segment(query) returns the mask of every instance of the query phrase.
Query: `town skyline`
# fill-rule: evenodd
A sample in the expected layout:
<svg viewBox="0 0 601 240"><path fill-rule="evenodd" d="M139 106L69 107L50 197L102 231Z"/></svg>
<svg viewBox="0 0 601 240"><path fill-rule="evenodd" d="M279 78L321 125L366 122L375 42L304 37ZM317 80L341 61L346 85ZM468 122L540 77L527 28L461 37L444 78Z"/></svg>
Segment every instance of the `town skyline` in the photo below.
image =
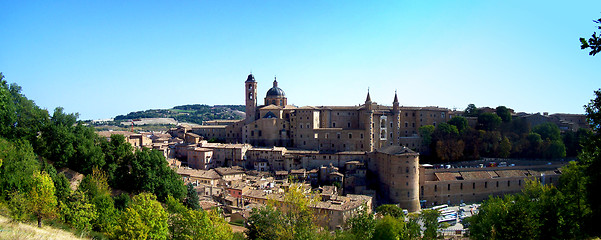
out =
<svg viewBox="0 0 601 240"><path fill-rule="evenodd" d="M286 3L244 3L185 2L177 4L151 2L146 4L113 2L40 4L36 3L2 2L6 14L0 17L0 27L7 36L0 39L0 65L7 81L22 86L24 94L49 111L61 105L68 112L79 112L81 119L105 119L130 112L189 104L242 105L244 101L242 83L250 72L257 78L259 101L264 97L276 75L291 104L299 106L338 105L350 106L362 104L369 89L373 101L391 106L396 88L402 106L438 106L462 111L470 102L479 107L504 105L518 112L584 113L583 107L593 96L593 91L599 88L597 69L600 60L579 49L578 37L588 37L596 29L592 20L599 18L599 2L578 3L521 2L511 1L502 3L428 3L382 2L369 4L332 2Z"/></svg>

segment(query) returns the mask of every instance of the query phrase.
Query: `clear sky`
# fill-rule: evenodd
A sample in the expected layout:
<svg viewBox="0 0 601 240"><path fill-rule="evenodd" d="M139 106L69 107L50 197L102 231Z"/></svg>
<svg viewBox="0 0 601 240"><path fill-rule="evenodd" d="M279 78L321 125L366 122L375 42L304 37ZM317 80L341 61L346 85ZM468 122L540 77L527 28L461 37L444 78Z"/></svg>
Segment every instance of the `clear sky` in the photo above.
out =
<svg viewBox="0 0 601 240"><path fill-rule="evenodd" d="M593 91L601 87L601 56L593 57L579 47L578 37L589 37L597 28L591 20L601 18L601 1L262 1L22 1L0 0L0 69L8 82L20 84L26 96L51 112L56 106L63 106L67 112L79 112L81 119L103 119L134 111L171 107L186 104L244 104L243 83L251 70L259 84L260 104L276 76L291 105L362 105L369 87L372 100L390 106L397 89L400 103L406 106L435 106L463 109L469 104L494 107L502 105L524 112L584 113L583 107L593 96Z"/></svg>

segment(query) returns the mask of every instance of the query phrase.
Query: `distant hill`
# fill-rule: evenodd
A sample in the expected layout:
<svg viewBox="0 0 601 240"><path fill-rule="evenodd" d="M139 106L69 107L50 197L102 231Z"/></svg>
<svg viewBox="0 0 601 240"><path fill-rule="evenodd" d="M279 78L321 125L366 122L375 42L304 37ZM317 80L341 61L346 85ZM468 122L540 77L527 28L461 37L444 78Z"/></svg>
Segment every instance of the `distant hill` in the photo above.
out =
<svg viewBox="0 0 601 240"><path fill-rule="evenodd" d="M194 104L192 105L186 105L176 106L170 109L153 109L135 112L131 112L125 115L119 115L114 118L115 122L124 121L132 119L151 118L172 118L180 122L184 122L200 124L204 121L211 120L232 120L243 119L245 115L245 105L218 105L212 106L201 104Z"/></svg>

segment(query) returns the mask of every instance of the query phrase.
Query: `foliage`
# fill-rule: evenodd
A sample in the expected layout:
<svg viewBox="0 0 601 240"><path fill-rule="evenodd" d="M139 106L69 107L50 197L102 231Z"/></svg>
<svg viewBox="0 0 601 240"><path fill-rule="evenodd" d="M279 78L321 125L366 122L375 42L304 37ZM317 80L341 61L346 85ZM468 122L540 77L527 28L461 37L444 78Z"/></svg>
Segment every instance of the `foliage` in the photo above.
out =
<svg viewBox="0 0 601 240"><path fill-rule="evenodd" d="M469 104L465 110L464 111L464 116L469 117L478 117L479 113L479 109L473 104Z"/></svg>
<svg viewBox="0 0 601 240"><path fill-rule="evenodd" d="M241 119L241 116L235 113L235 111L245 112L245 105L218 105L212 106L197 104L193 105L185 105L173 107L172 109L154 109L129 113L125 115L119 115L115 117L116 121L131 119L150 118L173 118L179 122L185 122L201 124L205 121L219 119L230 119L234 120Z"/></svg>
<svg viewBox="0 0 601 240"><path fill-rule="evenodd" d="M118 239L144 239L148 238L155 239L165 239L169 236L168 223L168 215L154 195L150 193L141 193L133 198L131 206L125 209L117 220L117 224L111 236Z"/></svg>
<svg viewBox="0 0 601 240"><path fill-rule="evenodd" d="M56 212L57 202L55 194L55 189L52 180L48 174L44 172L34 172L33 184L31 190L27 194L26 204L27 208L31 214L37 218L38 222L38 227L42 227L42 218L51 218L55 217Z"/></svg>
<svg viewBox="0 0 601 240"><path fill-rule="evenodd" d="M511 113L507 107L503 106L498 106L496 109L496 114L501 118L502 122L508 123L506 122L511 122L512 118Z"/></svg>
<svg viewBox="0 0 601 240"><path fill-rule="evenodd" d="M131 202L131 199L128 194L124 193L121 193L121 194L114 198L114 204L115 208L119 210L123 210L130 206Z"/></svg>
<svg viewBox="0 0 601 240"><path fill-rule="evenodd" d="M9 193L16 192L24 193L29 192L34 183L34 179L33 177L35 172L39 171L40 165L36 159L31 146L27 141L19 140L15 143L12 143L0 138L0 159L3 159L3 164L0 168L0 173L2 177L0 179L0 187L2 190L2 194L5 198Z"/></svg>
<svg viewBox="0 0 601 240"><path fill-rule="evenodd" d="M191 183L188 183L187 186L187 194L186 198L184 202L187 207L193 210L197 210L201 208L200 207L198 195L197 191L196 191Z"/></svg>
<svg viewBox="0 0 601 240"><path fill-rule="evenodd" d="M461 116L454 116L454 117L450 119L447 123L456 127L459 132L462 132L463 130L468 128L468 122L466 118Z"/></svg>
<svg viewBox="0 0 601 240"><path fill-rule="evenodd" d="M186 207L181 203L169 195L166 201L169 217L169 227L171 234L171 238L176 239L233 239L231 228L227 222L215 211L207 212L201 209L190 209Z"/></svg>
<svg viewBox="0 0 601 240"><path fill-rule="evenodd" d="M170 168L162 153L155 150L150 150L145 148L139 151L136 151L135 156L130 164L131 168L128 178L132 180L133 186L129 185L130 189L136 192L149 192L155 194L160 201L163 201L170 195L177 199L183 199L186 193L186 188L181 179L182 178Z"/></svg>
<svg viewBox="0 0 601 240"><path fill-rule="evenodd" d="M438 217L440 216L440 212L436 210L427 209L423 210L419 217L423 223L423 225L425 229L423 233L423 239L436 239L438 235L438 229L439 229L441 225L438 221Z"/></svg>
<svg viewBox="0 0 601 240"><path fill-rule="evenodd" d="M55 194L59 202L61 201L65 202L66 200L71 194L70 182L64 174L65 173L58 173L53 179L53 180L55 187Z"/></svg>
<svg viewBox="0 0 601 240"><path fill-rule="evenodd" d="M435 130L435 127L432 125L424 125L426 126L422 126L418 129L420 137L422 138L422 145L425 146L430 146L432 142L432 136Z"/></svg>
<svg viewBox="0 0 601 240"><path fill-rule="evenodd" d="M314 212L310 209L310 205L314 203L312 196L308 196L303 193L302 185L297 184L292 184L284 195L282 204L278 203L279 209L275 209L276 202L271 202L266 206L258 209L254 209L252 214L248 221L247 235L251 239L316 239L318 230L316 223L321 216L316 216Z"/></svg>
<svg viewBox="0 0 601 240"><path fill-rule="evenodd" d="M478 129L480 129L488 131L493 131L498 130L502 122L501 118L495 114L491 113L483 113L478 116Z"/></svg>
<svg viewBox="0 0 601 240"><path fill-rule="evenodd" d="M593 32L592 36L588 39L588 41L584 38L580 38L581 45L581 49L585 49L589 48L590 50L589 55L595 56L597 53L601 52L601 36L598 36L596 32ZM601 30L601 18L597 20L592 20L596 23L600 25L596 27Z"/></svg>
<svg viewBox="0 0 601 240"><path fill-rule="evenodd" d="M569 239L577 236L581 236L578 215L578 203L572 201L563 194L563 192L551 185L543 185L539 182L535 180L528 180L521 194L511 195L507 195L503 198L493 197L483 203L480 208L480 212L469 219L471 236L475 239Z"/></svg>
<svg viewBox="0 0 601 240"><path fill-rule="evenodd" d="M385 205L381 205L376 208L376 212L382 215L383 216L391 216L395 218L404 218L404 214L402 208L398 207L397 205L391 204L383 204Z"/></svg>
<svg viewBox="0 0 601 240"><path fill-rule="evenodd" d="M62 215L63 221L69 224L75 228L80 230L91 231L92 229L92 223L98 216L95 206L89 202L87 196L81 190L77 190L68 197L65 202L61 201L60 204L60 210Z"/></svg>
<svg viewBox="0 0 601 240"><path fill-rule="evenodd" d="M538 134L540 135L542 140L546 140L548 139L552 141L560 140L560 130L555 123L548 122L547 123L543 123L538 125L534 127L533 132Z"/></svg>
<svg viewBox="0 0 601 240"><path fill-rule="evenodd" d="M350 234L356 239L371 239L374 233L376 225L376 220L373 215L367 211L367 206L363 206L357 214L352 218L348 220L346 224L348 225ZM387 210L380 209L385 212ZM402 209L401 212L402 214Z"/></svg>
<svg viewBox="0 0 601 240"><path fill-rule="evenodd" d="M378 220L377 225L376 223L374 234L372 239L383 240L393 240L400 239L400 235L404 233L404 228L405 228L404 224L405 222L396 218L386 215L382 219Z"/></svg>

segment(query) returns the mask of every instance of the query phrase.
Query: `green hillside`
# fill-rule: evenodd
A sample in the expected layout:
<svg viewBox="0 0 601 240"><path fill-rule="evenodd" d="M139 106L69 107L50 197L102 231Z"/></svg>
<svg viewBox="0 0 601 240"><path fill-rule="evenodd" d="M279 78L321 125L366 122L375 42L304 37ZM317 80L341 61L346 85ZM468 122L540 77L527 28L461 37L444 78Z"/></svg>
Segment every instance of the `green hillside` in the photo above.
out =
<svg viewBox="0 0 601 240"><path fill-rule="evenodd" d="M117 115L114 120L118 122L131 119L150 118L173 118L179 122L184 122L200 124L204 121L211 120L233 120L242 119L244 115L245 106L241 105L218 105L212 106L201 104L195 104L191 105L186 105L176 106L170 109L153 109L141 111L131 112L125 115Z"/></svg>

